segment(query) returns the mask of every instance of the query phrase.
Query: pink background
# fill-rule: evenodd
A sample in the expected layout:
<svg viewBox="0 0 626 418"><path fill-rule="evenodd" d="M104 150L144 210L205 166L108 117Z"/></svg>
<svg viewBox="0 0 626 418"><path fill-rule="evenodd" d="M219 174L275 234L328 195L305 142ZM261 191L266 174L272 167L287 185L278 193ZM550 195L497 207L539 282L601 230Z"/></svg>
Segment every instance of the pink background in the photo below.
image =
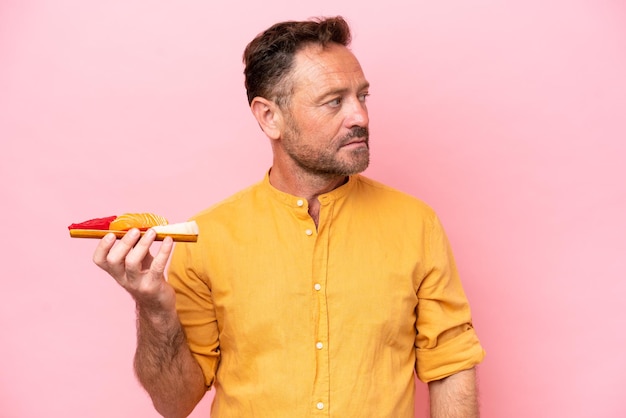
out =
<svg viewBox="0 0 626 418"><path fill-rule="evenodd" d="M626 121L626 5L618 0L494 1L383 1L372 4L361 0L304 2L271 0L250 2L158 1L3 0L0 4L0 192L4 222L0 252L3 270L0 309L0 416L4 418L59 417L156 417L149 400L136 382L131 368L135 342L134 307L130 298L90 261L96 241L70 239L66 227L72 222L130 211L152 211L178 222L262 177L270 162L269 145L248 111L243 86L241 55L245 44L257 33L278 20L342 14L353 24L354 48L372 85L370 107L373 161L366 174L422 198L438 211L450 236L473 308L475 324L489 355L479 370L483 417L626 417L624 390L626 331ZM419 385L416 417L425 417L425 388ZM208 417L210 400L207 396L192 417Z"/></svg>

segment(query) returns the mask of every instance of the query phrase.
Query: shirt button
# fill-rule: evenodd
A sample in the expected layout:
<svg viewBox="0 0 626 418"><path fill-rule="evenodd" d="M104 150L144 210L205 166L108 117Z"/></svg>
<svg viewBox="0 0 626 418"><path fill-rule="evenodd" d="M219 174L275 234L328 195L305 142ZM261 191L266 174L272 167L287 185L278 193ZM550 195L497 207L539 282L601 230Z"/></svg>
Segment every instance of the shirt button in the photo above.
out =
<svg viewBox="0 0 626 418"><path fill-rule="evenodd" d="M306 229L305 231L306 235L311 236L313 233L313 231L309 229Z"/></svg>
<svg viewBox="0 0 626 418"><path fill-rule="evenodd" d="M316 348L321 350L323 347L323 343L321 342L317 342L316 344Z"/></svg>
<svg viewBox="0 0 626 418"><path fill-rule="evenodd" d="M298 207L302 207L304 205L304 201L302 199L298 199L296 203Z"/></svg>
<svg viewBox="0 0 626 418"><path fill-rule="evenodd" d="M321 285L318 283L317 282L314 286L314 289L317 291L321 290Z"/></svg>
<svg viewBox="0 0 626 418"><path fill-rule="evenodd" d="M318 410L322 410L324 407L324 403L322 402L318 402L316 405L316 406Z"/></svg>

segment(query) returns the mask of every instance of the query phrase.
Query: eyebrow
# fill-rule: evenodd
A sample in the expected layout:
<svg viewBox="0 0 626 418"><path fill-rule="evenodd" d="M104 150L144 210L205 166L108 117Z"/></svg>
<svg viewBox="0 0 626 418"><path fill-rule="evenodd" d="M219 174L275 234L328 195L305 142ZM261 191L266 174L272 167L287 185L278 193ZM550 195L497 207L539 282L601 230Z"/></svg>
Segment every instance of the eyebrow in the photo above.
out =
<svg viewBox="0 0 626 418"><path fill-rule="evenodd" d="M337 89L333 89L325 92L317 97L317 100L322 100L330 96L341 95L343 95L349 91L351 89L345 88L341 88ZM357 90L358 91L369 89L370 85L370 83L369 82L365 82L359 86Z"/></svg>

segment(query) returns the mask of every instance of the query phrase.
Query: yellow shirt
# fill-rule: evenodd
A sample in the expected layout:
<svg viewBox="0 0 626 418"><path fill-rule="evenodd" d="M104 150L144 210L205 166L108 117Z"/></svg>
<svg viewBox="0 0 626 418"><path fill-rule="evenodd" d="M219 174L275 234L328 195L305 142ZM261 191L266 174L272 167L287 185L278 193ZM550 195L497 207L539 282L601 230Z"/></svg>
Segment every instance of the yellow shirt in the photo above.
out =
<svg viewBox="0 0 626 418"><path fill-rule="evenodd" d="M414 417L414 371L423 382L439 379L478 364L485 355L471 324L470 312L444 231L433 211L419 200L357 174L344 185L319 197L321 205L318 229L308 214L307 200L278 191L270 185L268 178L194 217L200 228L198 243L177 244L172 258L168 278L177 291L177 308L192 351L203 370L208 388L214 384L216 390L211 417L295 418L325 416L338 417Z"/></svg>

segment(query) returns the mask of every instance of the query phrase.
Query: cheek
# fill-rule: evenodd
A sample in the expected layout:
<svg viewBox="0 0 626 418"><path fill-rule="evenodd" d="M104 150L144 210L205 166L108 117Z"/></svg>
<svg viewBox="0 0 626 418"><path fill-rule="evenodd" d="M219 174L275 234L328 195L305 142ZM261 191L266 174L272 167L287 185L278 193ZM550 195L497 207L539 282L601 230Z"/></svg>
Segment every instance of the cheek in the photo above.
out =
<svg viewBox="0 0 626 418"><path fill-rule="evenodd" d="M293 114L293 118L300 131L301 136L309 141L317 143L329 143L340 137L340 135L344 120L344 115L340 112L329 112L328 109L322 108L310 108L304 111Z"/></svg>
<svg viewBox="0 0 626 418"><path fill-rule="evenodd" d="M330 118L320 112L313 112L306 115L300 119L302 127L308 130L312 130L323 129L328 123Z"/></svg>
<svg viewBox="0 0 626 418"><path fill-rule="evenodd" d="M310 119L309 120L306 126L307 132L313 137L319 138L327 142L332 140L340 136L341 129L343 120L338 116L319 115Z"/></svg>

